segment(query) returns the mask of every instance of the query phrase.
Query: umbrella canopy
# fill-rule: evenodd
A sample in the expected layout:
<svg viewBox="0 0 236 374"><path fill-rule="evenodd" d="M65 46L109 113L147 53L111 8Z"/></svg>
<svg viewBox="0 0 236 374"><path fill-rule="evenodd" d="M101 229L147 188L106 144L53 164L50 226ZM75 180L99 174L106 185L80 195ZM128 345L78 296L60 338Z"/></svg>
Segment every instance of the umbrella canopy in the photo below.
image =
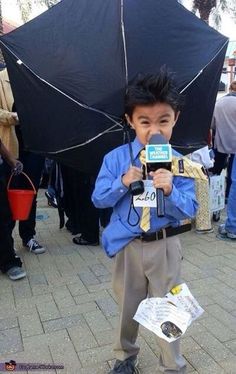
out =
<svg viewBox="0 0 236 374"><path fill-rule="evenodd" d="M123 134L121 123L124 110L124 95L126 84L139 73L156 73L164 63L175 74L179 90L186 94L186 104L175 128L171 143L184 153L205 145L212 115L228 39L210 27L187 10L175 0L68 0L64 0L33 20L1 38L1 44L8 69L16 106L22 126L25 145L31 150L43 153L86 172L96 171L100 166L104 153L116 146L122 144Z"/></svg>

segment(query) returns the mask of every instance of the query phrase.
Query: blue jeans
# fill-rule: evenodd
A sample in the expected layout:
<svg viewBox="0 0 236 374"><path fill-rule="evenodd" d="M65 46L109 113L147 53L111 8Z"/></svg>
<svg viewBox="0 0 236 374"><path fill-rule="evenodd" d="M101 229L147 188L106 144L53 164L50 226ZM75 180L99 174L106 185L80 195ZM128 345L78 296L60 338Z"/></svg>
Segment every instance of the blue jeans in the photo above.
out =
<svg viewBox="0 0 236 374"><path fill-rule="evenodd" d="M227 231L231 233L236 234L236 202L235 204L236 198L236 158L234 154L234 157L231 174L231 185L228 198L227 211L227 218L225 226L226 231Z"/></svg>

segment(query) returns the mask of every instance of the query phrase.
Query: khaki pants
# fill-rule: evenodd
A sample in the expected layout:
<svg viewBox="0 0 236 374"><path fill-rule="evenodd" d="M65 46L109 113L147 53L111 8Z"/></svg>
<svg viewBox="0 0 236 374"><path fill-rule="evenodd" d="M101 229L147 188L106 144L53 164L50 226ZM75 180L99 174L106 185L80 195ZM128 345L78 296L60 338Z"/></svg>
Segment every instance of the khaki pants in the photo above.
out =
<svg viewBox="0 0 236 374"><path fill-rule="evenodd" d="M162 297L174 286L180 283L180 272L182 256L181 245L178 237L174 236L162 240L150 242L143 242L139 239L134 240L120 252L115 256L115 266L113 276L113 287L120 309L120 321L115 349L116 358L122 360L139 353L139 348L136 343L139 324L132 319L140 302L148 296L153 297ZM170 344L163 339L157 338L161 350L160 361L160 370L166 373L185 373L186 368L185 361L180 354L179 345L180 341L178 340Z"/></svg>

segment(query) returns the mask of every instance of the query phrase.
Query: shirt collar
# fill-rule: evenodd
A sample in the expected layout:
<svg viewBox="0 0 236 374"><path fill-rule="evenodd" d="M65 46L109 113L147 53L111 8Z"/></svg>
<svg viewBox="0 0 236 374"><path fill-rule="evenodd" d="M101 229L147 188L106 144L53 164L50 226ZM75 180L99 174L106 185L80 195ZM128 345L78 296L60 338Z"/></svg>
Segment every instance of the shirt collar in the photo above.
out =
<svg viewBox="0 0 236 374"><path fill-rule="evenodd" d="M132 143L133 156L135 160L137 158L141 150L145 148L145 146L139 141L137 137L136 137Z"/></svg>

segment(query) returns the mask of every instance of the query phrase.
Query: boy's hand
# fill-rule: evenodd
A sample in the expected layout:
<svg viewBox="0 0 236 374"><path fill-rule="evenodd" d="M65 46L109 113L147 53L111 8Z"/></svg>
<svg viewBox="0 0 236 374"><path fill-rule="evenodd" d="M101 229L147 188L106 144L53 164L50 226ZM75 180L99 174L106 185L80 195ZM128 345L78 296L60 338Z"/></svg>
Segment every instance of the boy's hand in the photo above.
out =
<svg viewBox="0 0 236 374"><path fill-rule="evenodd" d="M154 172L150 172L150 176L154 177L153 178L153 184L155 188L163 189L164 193L165 196L169 196L172 191L172 185L173 175L169 170L163 169L159 169Z"/></svg>
<svg viewBox="0 0 236 374"><path fill-rule="evenodd" d="M122 176L122 182L128 189L130 185L130 184L136 181L142 180L142 172L140 168L133 166L131 166L127 172L127 173Z"/></svg>

